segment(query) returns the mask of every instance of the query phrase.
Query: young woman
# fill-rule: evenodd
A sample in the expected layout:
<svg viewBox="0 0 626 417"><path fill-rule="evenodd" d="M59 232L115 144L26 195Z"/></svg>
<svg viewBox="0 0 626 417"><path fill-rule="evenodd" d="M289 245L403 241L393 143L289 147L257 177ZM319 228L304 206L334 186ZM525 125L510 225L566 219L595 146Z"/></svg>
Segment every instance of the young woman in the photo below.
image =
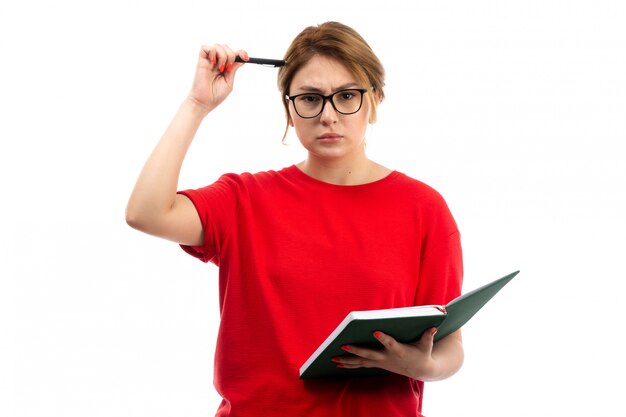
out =
<svg viewBox="0 0 626 417"><path fill-rule="evenodd" d="M433 343L434 328L413 343L403 344L380 332L371 336L381 346L380 350L346 345L347 355L334 359L336 366L347 368L376 367L391 371L385 376L333 379L299 380L299 367L349 311L446 303L461 293L462 261L459 231L443 198L429 186L369 160L365 152L366 125L375 121L377 107L383 98L384 69L369 46L356 31L335 21L307 28L296 37L285 55L286 65L279 70L278 80L289 127L293 127L308 156L303 162L277 171L223 175L217 182L201 189L177 192L178 177L186 152L203 118L229 96L238 70L246 64L234 62L237 55L246 61L249 54L221 45L202 47L192 88L146 163L128 203L126 219L133 228L180 243L184 250L206 262L210 261L219 266L219 296L221 319L216 350L214 384L222 399L217 416L421 416L423 381L441 380L455 373L464 361L460 331Z"/></svg>

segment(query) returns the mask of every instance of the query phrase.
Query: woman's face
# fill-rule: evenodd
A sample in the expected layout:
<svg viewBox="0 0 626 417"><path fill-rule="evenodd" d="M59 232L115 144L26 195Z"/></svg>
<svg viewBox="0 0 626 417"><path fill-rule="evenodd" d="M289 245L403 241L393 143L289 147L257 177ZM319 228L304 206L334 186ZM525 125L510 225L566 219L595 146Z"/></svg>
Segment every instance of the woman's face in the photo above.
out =
<svg viewBox="0 0 626 417"><path fill-rule="evenodd" d="M313 118L307 119L301 117L296 113L293 101L289 103L290 124L294 127L299 140L308 151L310 156L322 159L350 159L356 157L364 157L365 134L370 117L370 104L367 96L370 92L364 94L362 108L357 113L346 115L339 113L334 109L329 100L325 103L321 114ZM306 93L316 93L326 96L341 90L352 88L360 89L365 88L349 70L337 60L322 56L315 56L295 74L290 86L289 92L290 96Z"/></svg>

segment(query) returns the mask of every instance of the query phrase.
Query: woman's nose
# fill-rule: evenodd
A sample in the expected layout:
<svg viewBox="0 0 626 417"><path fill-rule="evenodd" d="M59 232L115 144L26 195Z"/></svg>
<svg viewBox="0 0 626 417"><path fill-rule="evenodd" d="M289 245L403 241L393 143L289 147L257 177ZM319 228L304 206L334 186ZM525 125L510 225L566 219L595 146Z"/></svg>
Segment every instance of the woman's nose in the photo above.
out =
<svg viewBox="0 0 626 417"><path fill-rule="evenodd" d="M329 124L337 122L337 113L330 99L327 99L324 103L320 117L320 121L325 124Z"/></svg>

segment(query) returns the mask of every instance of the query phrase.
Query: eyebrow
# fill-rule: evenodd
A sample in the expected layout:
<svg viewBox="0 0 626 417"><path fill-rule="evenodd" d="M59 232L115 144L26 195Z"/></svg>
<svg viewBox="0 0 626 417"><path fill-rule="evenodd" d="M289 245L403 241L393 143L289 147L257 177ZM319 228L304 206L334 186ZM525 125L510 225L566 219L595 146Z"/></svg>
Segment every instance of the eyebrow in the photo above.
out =
<svg viewBox="0 0 626 417"><path fill-rule="evenodd" d="M296 89L296 91L300 91L317 93L321 94L325 92L321 89L313 86L305 85ZM351 82L342 85L338 87L335 91L340 91L344 89L354 88L355 87L359 87L357 86L361 85L355 82Z"/></svg>

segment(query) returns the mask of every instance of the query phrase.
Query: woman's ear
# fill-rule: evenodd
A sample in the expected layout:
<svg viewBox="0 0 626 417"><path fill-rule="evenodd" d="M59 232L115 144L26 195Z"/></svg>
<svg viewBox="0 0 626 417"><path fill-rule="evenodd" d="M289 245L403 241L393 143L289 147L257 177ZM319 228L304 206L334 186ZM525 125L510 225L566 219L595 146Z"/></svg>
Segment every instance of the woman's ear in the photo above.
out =
<svg viewBox="0 0 626 417"><path fill-rule="evenodd" d="M287 117L287 121L289 126L294 127L294 124L293 119L291 113L291 107L289 104L289 99L288 101L285 97L285 113Z"/></svg>
<svg viewBox="0 0 626 417"><path fill-rule="evenodd" d="M380 93L379 89L375 89L374 91L375 99L378 104L382 103L383 99L381 94Z"/></svg>

